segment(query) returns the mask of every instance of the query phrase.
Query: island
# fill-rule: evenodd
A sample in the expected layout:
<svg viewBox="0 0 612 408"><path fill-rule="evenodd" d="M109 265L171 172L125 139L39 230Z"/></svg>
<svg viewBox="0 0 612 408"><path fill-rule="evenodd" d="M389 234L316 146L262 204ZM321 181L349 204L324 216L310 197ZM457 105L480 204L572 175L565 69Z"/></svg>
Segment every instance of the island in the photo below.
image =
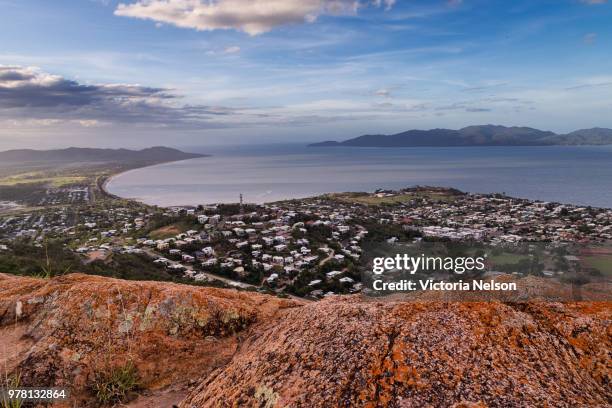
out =
<svg viewBox="0 0 612 408"><path fill-rule="evenodd" d="M410 130L392 135L374 134L364 135L340 142L334 141L327 141L310 144L309 147L427 147L495 146L544 146L567 145L612 145L612 129L602 128L583 129L566 134L559 134L549 131L544 131L528 127L510 127L495 125L480 125L478 126L470 126L457 130L448 129Z"/></svg>

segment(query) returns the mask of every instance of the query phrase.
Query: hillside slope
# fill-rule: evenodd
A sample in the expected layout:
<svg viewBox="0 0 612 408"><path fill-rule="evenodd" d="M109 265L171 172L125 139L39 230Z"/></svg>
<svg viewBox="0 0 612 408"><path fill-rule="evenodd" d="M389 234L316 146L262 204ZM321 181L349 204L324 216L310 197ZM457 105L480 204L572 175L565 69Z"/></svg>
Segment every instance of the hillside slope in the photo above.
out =
<svg viewBox="0 0 612 408"><path fill-rule="evenodd" d="M575 131L565 135L559 135L552 138L552 141L558 144L569 145L583 145L587 144L594 145L603 145L612 144L612 129L602 128L594 128L590 129L583 129Z"/></svg>

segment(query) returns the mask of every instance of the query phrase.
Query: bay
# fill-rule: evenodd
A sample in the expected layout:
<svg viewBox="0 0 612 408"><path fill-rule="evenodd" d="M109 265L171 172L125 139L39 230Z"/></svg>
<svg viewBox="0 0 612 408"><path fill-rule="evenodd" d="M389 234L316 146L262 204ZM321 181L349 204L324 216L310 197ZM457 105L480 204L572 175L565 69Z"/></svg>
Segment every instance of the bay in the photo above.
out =
<svg viewBox="0 0 612 408"><path fill-rule="evenodd" d="M475 193L503 192L512 196L547 201L612 208L612 146L485 147L357 148L352 147L316 148L300 145L270 145L208 148L194 147L182 150L212 154L212 156L136 169L113 177L107 187L110 193L156 205L171 206L237 202L242 193L246 202L262 203L292 198L299 198L332 192L359 191L373 191L379 188L395 189L417 185L445 186Z"/></svg>

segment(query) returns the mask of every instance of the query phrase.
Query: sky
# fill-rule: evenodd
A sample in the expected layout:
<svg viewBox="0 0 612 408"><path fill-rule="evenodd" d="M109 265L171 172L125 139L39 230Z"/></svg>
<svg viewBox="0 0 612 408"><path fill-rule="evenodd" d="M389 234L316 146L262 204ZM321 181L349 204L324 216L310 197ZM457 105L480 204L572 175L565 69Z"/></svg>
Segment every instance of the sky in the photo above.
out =
<svg viewBox="0 0 612 408"><path fill-rule="evenodd" d="M478 124L529 126L562 133L584 128L612 126L612 3L603 0L101 0L0 0L0 149L81 146L103 147L192 146L305 142L344 139L370 133L395 133L410 129L454 128Z"/></svg>

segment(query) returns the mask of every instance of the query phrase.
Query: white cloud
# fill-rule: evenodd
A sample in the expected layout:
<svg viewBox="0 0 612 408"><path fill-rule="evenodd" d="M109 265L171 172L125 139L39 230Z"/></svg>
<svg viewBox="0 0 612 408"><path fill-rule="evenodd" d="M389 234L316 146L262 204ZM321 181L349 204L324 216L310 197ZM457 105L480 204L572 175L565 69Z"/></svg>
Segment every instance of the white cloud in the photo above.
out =
<svg viewBox="0 0 612 408"><path fill-rule="evenodd" d="M361 8L370 5L377 7L384 6L387 10L393 6L396 0L139 0L129 4L120 3L115 11L115 15L150 20L157 22L172 24L179 27L207 31L221 29L236 29L247 33L252 36L267 32L278 26L295 23L314 22L321 15L341 15L354 14Z"/></svg>
<svg viewBox="0 0 612 408"><path fill-rule="evenodd" d="M385 6L383 7L387 10L391 9L396 2L396 0L373 0L372 3L377 7Z"/></svg>
<svg viewBox="0 0 612 408"><path fill-rule="evenodd" d="M224 53L227 54L235 54L240 52L241 48L238 46L232 46L225 48Z"/></svg>
<svg viewBox="0 0 612 408"><path fill-rule="evenodd" d="M390 97L391 95L391 93L389 89L383 88L375 91L375 95L377 96L386 97Z"/></svg>

